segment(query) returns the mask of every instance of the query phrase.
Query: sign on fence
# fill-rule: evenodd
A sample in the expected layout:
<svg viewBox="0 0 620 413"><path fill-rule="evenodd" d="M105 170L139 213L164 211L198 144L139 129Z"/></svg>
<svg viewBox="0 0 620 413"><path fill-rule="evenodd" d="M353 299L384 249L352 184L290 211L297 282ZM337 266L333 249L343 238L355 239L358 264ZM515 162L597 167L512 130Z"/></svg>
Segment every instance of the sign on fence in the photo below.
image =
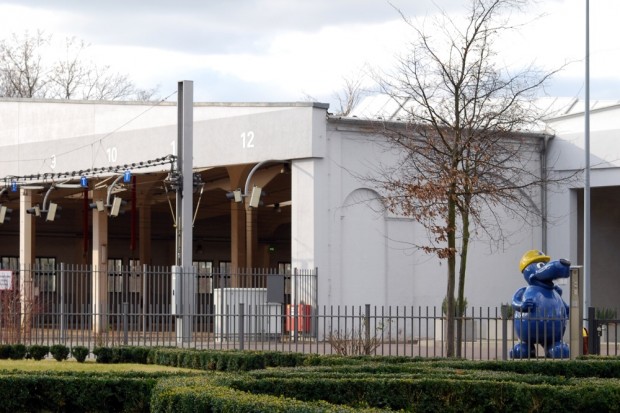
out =
<svg viewBox="0 0 620 413"><path fill-rule="evenodd" d="M2 270L0 270L0 290L8 290L12 289L12 271Z"/></svg>

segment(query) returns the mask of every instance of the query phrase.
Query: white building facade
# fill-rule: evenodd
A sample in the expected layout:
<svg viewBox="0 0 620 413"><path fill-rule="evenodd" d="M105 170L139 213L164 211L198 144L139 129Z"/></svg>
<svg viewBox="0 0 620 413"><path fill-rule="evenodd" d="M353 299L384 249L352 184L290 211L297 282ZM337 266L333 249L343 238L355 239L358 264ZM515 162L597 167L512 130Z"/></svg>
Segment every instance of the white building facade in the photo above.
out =
<svg viewBox="0 0 620 413"><path fill-rule="evenodd" d="M424 229L409 218L388 213L374 188L365 179L381 162L390 163L397 155L385 151L367 120L330 116L327 105L315 103L215 104L193 104L193 171L200 184L194 193L193 260L219 268L298 268L318 271L318 305L429 306L440 306L445 294L447 270L436 258L413 249L427 237ZM176 155L177 109L175 104L154 104L0 99L0 205L12 209L11 220L0 224L0 257L3 263L33 263L39 258L75 264L110 265L117 262L167 266L174 264L174 192L169 185L170 157ZM519 258L528 249L546 249L551 256L580 262L580 185L576 180L572 187L535 197L532 202L549 213L547 224L525 223L506 214L502 224L512 234L501 246L482 238L472 241L465 294L470 305L487 307L509 302L515 290L525 283L518 271ZM612 245L618 236L615 203L620 197L613 188L620 182L615 135L619 128L612 127L620 106L593 112L593 126L604 119L607 125L593 131L593 249L593 299L610 306L613 291L620 291L620 277L608 278L614 270ZM531 168L538 171L546 163L555 172L567 174L582 167L579 113L549 120L548 125L555 132L532 135L532 148L540 155ZM263 189L260 206L252 209L226 196L248 185ZM111 216L109 207L102 212L95 207L98 201L109 201L116 196L126 202L124 215ZM51 202L62 207L61 215L53 221L25 212L38 206L48 210ZM133 181L117 180L129 170ZM87 187L78 187L82 177L87 177Z"/></svg>

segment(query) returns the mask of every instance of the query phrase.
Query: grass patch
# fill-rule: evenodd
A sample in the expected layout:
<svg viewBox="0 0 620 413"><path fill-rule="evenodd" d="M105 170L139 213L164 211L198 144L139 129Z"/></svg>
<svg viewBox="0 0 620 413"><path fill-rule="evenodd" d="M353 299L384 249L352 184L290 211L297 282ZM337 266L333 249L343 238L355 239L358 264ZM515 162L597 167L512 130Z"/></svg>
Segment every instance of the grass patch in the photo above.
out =
<svg viewBox="0 0 620 413"><path fill-rule="evenodd" d="M195 373L198 371L190 369L148 364L132 364L128 363L118 364L105 364L97 363L93 360L88 360L83 363L79 363L73 360L68 360L60 362L52 359L40 360L42 361L28 360L0 360L0 371L12 371L17 370L27 372L50 371L90 372L191 372Z"/></svg>

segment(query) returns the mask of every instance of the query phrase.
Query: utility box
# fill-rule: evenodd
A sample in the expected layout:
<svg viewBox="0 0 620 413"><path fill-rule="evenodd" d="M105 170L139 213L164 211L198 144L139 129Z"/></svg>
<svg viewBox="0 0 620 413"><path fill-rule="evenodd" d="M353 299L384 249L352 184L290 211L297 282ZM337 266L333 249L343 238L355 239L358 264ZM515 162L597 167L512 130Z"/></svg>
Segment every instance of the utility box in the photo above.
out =
<svg viewBox="0 0 620 413"><path fill-rule="evenodd" d="M284 304L284 276L277 274L271 274L266 276L267 290L267 303L273 303Z"/></svg>
<svg viewBox="0 0 620 413"><path fill-rule="evenodd" d="M181 266L172 266L171 271L171 314L175 316L175 325L177 342L189 342L192 334L192 329L194 313L196 274L193 267L185 268Z"/></svg>
<svg viewBox="0 0 620 413"><path fill-rule="evenodd" d="M171 293L171 315L181 315L182 301L183 296L182 291L183 291L182 286L183 272L181 266L172 266Z"/></svg>
<svg viewBox="0 0 620 413"><path fill-rule="evenodd" d="M255 340L260 340L262 336L266 339L282 332L282 305L277 303L267 303L267 288L214 288L214 332L217 340L233 340L238 338L239 331L239 305L244 304L244 333L246 338L250 337Z"/></svg>

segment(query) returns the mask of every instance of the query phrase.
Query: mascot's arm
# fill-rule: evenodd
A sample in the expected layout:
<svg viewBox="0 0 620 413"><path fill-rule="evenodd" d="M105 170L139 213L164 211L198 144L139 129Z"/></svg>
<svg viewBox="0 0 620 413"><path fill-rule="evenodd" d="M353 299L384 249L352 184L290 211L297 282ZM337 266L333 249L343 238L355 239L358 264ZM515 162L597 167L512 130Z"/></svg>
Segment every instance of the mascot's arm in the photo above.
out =
<svg viewBox="0 0 620 413"><path fill-rule="evenodd" d="M524 294L527 287L523 287L517 290L513 296L512 306L515 311L528 312L532 311L535 307L535 303L530 299L524 299Z"/></svg>

